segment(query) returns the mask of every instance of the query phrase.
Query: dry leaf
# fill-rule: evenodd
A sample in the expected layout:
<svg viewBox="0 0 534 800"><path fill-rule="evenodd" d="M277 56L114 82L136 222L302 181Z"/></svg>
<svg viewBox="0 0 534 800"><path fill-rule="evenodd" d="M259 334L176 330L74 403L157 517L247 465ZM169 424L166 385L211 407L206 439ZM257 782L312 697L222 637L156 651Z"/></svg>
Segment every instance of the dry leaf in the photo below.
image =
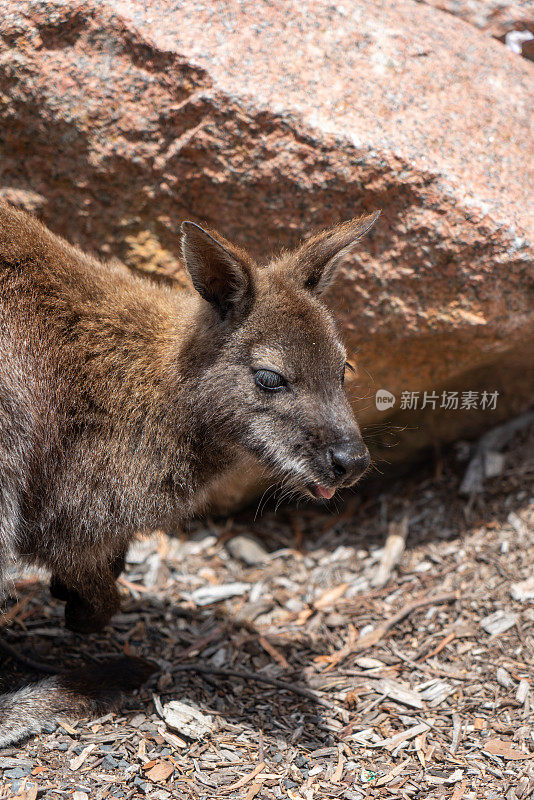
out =
<svg viewBox="0 0 534 800"><path fill-rule="evenodd" d="M321 610L331 605L345 594L350 584L348 583L344 583L327 590L321 594L319 598L312 604L316 610Z"/></svg>
<svg viewBox="0 0 534 800"><path fill-rule="evenodd" d="M240 779L236 782L230 786L225 787L227 791L232 791L243 787L257 776L265 767L265 763L263 760L252 772L245 776Z"/></svg>
<svg viewBox="0 0 534 800"><path fill-rule="evenodd" d="M467 781L465 778L461 783L457 784L454 790L451 800L461 800L464 794L467 787Z"/></svg>
<svg viewBox="0 0 534 800"><path fill-rule="evenodd" d="M344 764L346 759L344 757L341 751L341 746L338 749L338 762L334 772L331 778L332 783L339 783L342 777L343 773Z"/></svg>
<svg viewBox="0 0 534 800"><path fill-rule="evenodd" d="M146 777L153 781L166 781L174 771L174 766L170 761L159 760L146 773Z"/></svg>
<svg viewBox="0 0 534 800"><path fill-rule="evenodd" d="M84 748L79 755L70 761L69 765L71 770L74 771L78 770L82 765L93 750L96 749L97 745L96 743L91 743Z"/></svg>
<svg viewBox="0 0 534 800"><path fill-rule="evenodd" d="M250 788L245 798L245 800L252 800L259 792L262 788L263 784L260 780L259 782L254 783Z"/></svg>
<svg viewBox="0 0 534 800"><path fill-rule="evenodd" d="M534 758L534 754L528 754L511 746L509 742L495 738L493 738L484 743L483 750L493 755L501 757L507 760L525 760Z"/></svg>
<svg viewBox="0 0 534 800"><path fill-rule="evenodd" d="M259 642L266 652L285 669L289 669L289 664L283 654L263 636L259 636Z"/></svg>
<svg viewBox="0 0 534 800"><path fill-rule="evenodd" d="M176 735L169 732L163 726L158 729L158 734L169 744L173 747L177 749L183 749L187 747L187 743L182 739Z"/></svg>
<svg viewBox="0 0 534 800"><path fill-rule="evenodd" d="M373 783L374 787L384 786L390 782L396 777L400 775L411 759L408 758L402 762L394 767L384 776Z"/></svg>
<svg viewBox="0 0 534 800"><path fill-rule="evenodd" d="M11 800L36 800L38 793L38 788L35 784L34 786L28 788L24 790L20 793L11 797Z"/></svg>

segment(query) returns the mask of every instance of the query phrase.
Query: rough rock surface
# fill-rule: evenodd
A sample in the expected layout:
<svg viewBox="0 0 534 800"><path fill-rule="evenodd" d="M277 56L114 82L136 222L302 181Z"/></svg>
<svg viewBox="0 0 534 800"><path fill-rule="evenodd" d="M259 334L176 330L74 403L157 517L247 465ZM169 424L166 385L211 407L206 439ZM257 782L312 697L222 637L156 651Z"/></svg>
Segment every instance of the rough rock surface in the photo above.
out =
<svg viewBox="0 0 534 800"><path fill-rule="evenodd" d="M467 22L489 33L496 38L503 38L506 33L512 30L534 29L534 3L530 0L516 0L512 2L504 2L500 0L417 0L454 15Z"/></svg>
<svg viewBox="0 0 534 800"><path fill-rule="evenodd" d="M384 212L374 232L346 265L343 279L332 293L352 356L360 367L353 398L364 424L379 424L370 440L380 458L390 425L407 426L388 459L400 459L418 449L474 434L531 403L532 377L527 376L533 344L532 263L532 177L527 156L533 145L531 108L533 65L453 16L412 0L369 0L359 3L209 1L204 3L138 2L5 2L0 3L0 184L2 195L37 212L51 228L88 249L121 258L133 268L166 274L182 280L177 231L184 217L207 222L262 257L273 248L293 245L308 231L378 207ZM402 391L499 390L497 410L399 410ZM375 389L386 388L398 398L392 410L376 411Z"/></svg>

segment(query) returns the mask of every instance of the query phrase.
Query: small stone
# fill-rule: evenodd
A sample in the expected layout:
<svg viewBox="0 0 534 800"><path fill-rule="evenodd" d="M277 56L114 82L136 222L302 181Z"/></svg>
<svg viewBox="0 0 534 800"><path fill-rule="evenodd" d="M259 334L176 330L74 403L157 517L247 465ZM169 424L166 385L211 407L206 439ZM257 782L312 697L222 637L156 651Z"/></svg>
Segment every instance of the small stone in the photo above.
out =
<svg viewBox="0 0 534 800"><path fill-rule="evenodd" d="M370 657L364 656L356 659L356 665L362 669L369 669L382 668L385 666L384 662L377 659Z"/></svg>
<svg viewBox="0 0 534 800"><path fill-rule="evenodd" d="M138 776L135 776L133 780L133 784L139 788L142 791L146 793L147 787L147 782Z"/></svg>
<svg viewBox="0 0 534 800"><path fill-rule="evenodd" d="M103 760L101 765L103 769L113 770L117 767L119 762L111 755L107 755Z"/></svg>
<svg viewBox="0 0 534 800"><path fill-rule="evenodd" d="M263 564L268 557L268 553L262 545L255 539L249 536L239 535L229 540L226 544L226 548L233 557L242 561L249 566L253 566Z"/></svg>
<svg viewBox="0 0 534 800"><path fill-rule="evenodd" d="M136 714L129 722L130 725L137 728L143 723L146 721L146 715L144 714Z"/></svg>
<svg viewBox="0 0 534 800"><path fill-rule="evenodd" d="M534 575L521 582L511 583L510 592L513 599L519 602L526 602L530 600L534 600Z"/></svg>
<svg viewBox="0 0 534 800"><path fill-rule="evenodd" d="M534 39L534 35L528 30L513 30L506 33L505 38L505 45L513 52L522 55L524 44Z"/></svg>
<svg viewBox="0 0 534 800"><path fill-rule="evenodd" d="M16 758L4 756L0 756L0 769L4 770L12 768L22 768L27 767L30 771L33 767L33 761L26 759L20 758Z"/></svg>
<svg viewBox="0 0 534 800"><path fill-rule="evenodd" d="M502 611L497 611L483 618L480 622L481 627L489 634L493 636L496 636L504 633L516 624L518 618L517 614L509 613Z"/></svg>
<svg viewBox="0 0 534 800"><path fill-rule="evenodd" d="M228 599L233 597L242 595L249 591L251 585L249 583L237 582L215 585L210 585L202 587L196 590L190 595L190 599L198 606L203 606L208 605Z"/></svg>
<svg viewBox="0 0 534 800"><path fill-rule="evenodd" d="M15 779L21 779L28 776L31 770L29 767L23 766L18 766L14 768L6 770L4 773L4 777L12 780Z"/></svg>
<svg viewBox="0 0 534 800"><path fill-rule="evenodd" d="M165 704L161 710L161 715L168 727L190 738L197 739L201 739L212 731L214 727L213 717L203 713L197 708L193 706L177 700L173 700Z"/></svg>
<svg viewBox="0 0 534 800"><path fill-rule="evenodd" d="M516 701L522 704L526 701L530 690L530 686L529 682L525 679L521 679L516 692Z"/></svg>

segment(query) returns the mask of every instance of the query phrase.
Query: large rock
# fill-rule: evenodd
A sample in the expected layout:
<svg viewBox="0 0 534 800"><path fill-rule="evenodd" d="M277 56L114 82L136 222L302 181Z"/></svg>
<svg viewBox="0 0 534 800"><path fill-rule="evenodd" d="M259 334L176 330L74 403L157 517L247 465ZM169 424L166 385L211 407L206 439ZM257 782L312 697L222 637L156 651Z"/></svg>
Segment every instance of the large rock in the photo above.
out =
<svg viewBox="0 0 534 800"><path fill-rule="evenodd" d="M344 278L332 294L352 357L359 364L358 385L353 387L354 402L365 425L377 425L370 440L381 459L391 425L405 428L387 459L404 459L423 448L470 436L525 408L531 402L533 341L531 119L533 65L453 16L410 0L259 2L212 0L208 2L24 2L0 3L1 59L0 105L1 183L4 196L37 212L52 228L85 248L123 259L130 267L182 278L177 228L184 217L208 222L261 258L274 247L294 245L307 232L380 206L384 213L370 238L346 265ZM402 391L500 391L496 410L399 409ZM397 403L385 412L375 409L374 392L379 388L393 392Z"/></svg>
<svg viewBox="0 0 534 800"><path fill-rule="evenodd" d="M534 5L532 0L513 0L509 3L502 0L417 0L454 15L499 39L504 38L505 34L512 30L534 29Z"/></svg>
<svg viewBox="0 0 534 800"><path fill-rule="evenodd" d="M458 17L466 22L479 28L504 43L514 52L519 54L534 62L534 0L515 0L511 2L502 2L502 0L417 0Z"/></svg>

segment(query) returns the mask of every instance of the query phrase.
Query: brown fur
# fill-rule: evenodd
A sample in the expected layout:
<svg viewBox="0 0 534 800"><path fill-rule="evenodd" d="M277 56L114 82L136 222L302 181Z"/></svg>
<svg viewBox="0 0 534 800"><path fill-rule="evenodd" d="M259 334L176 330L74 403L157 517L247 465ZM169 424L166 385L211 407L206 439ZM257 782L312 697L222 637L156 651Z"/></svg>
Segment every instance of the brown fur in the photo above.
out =
<svg viewBox="0 0 534 800"><path fill-rule="evenodd" d="M155 285L115 264L103 265L66 243L28 215L0 203L0 577L11 554L44 565L53 573L52 592L66 601L66 622L74 630L93 631L106 624L119 605L116 583L128 546L138 531L159 527L173 528L177 520L199 513L217 492L233 485L240 470L254 466L308 496L354 483L368 463L368 456L341 385L345 354L330 316L318 297L331 280L338 259L375 221L371 214L312 237L305 245L261 268L245 253L216 234L184 222L183 255L196 292ZM257 387L257 371L268 368L282 373L288 386L274 393ZM347 466L343 474L331 462L341 447Z"/></svg>

